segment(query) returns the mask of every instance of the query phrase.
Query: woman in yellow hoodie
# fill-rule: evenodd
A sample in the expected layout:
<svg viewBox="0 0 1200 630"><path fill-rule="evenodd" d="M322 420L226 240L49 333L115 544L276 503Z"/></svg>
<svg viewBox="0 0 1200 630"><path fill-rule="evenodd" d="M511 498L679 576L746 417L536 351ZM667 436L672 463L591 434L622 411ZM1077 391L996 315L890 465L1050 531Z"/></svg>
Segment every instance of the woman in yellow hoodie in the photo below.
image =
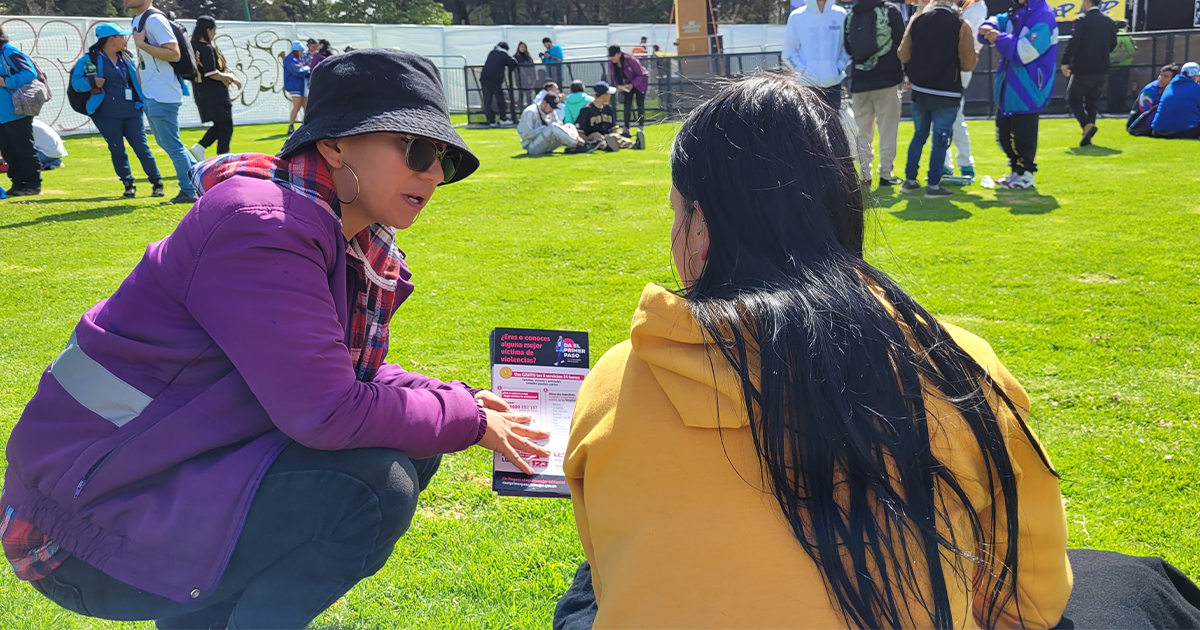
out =
<svg viewBox="0 0 1200 630"><path fill-rule="evenodd" d="M864 210L850 149L832 110L790 76L769 73L735 83L693 113L681 129L672 152L672 255L684 289L681 296L653 284L645 288L628 340L604 354L580 392L565 464L579 530L592 573L599 628L1052 627L1059 622L1072 588L1064 510L1056 473L1026 420L1030 400L984 340L937 320L862 256Z"/></svg>

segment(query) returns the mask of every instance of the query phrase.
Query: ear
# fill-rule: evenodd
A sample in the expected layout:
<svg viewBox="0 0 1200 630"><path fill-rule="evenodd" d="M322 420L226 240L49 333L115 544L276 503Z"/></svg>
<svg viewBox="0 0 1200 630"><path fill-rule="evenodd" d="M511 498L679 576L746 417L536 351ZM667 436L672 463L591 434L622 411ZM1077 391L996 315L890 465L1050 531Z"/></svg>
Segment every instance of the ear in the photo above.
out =
<svg viewBox="0 0 1200 630"><path fill-rule="evenodd" d="M331 169L339 169L343 167L345 155L340 139L322 139L315 143L318 150Z"/></svg>
<svg viewBox="0 0 1200 630"><path fill-rule="evenodd" d="M693 201L693 220L691 225L694 227L698 237L702 239L699 249L698 249L700 258L706 261L708 257L710 242L707 225L703 211L698 201ZM694 219L699 219L698 224Z"/></svg>

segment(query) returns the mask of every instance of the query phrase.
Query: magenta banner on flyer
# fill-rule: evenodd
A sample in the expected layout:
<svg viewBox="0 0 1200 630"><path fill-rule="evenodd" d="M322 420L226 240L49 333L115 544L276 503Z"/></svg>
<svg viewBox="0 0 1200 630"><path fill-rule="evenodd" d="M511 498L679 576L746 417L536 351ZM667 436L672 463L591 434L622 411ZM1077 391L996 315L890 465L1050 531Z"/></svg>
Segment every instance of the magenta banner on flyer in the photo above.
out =
<svg viewBox="0 0 1200 630"><path fill-rule="evenodd" d="M524 461L535 471L535 475L527 475L500 453L494 455L493 490L502 496L553 497L570 497L562 467L574 408L579 389L589 371L590 357L587 332L531 329L497 328L491 333L491 389L516 412L531 415L530 426L551 432L550 438L538 443L551 451L549 458L523 454Z"/></svg>

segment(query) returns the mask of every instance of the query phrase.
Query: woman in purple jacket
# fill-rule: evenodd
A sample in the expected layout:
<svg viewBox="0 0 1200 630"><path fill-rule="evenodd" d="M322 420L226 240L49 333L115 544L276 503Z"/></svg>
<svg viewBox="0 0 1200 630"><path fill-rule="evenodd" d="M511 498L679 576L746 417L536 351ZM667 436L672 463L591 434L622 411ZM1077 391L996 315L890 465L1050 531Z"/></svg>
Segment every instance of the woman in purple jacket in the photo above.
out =
<svg viewBox="0 0 1200 630"><path fill-rule="evenodd" d="M42 379L8 441L0 538L17 575L55 603L81 614L116 620L157 620L159 628L302 628L358 582L380 570L413 517L418 496L438 468L440 456L479 444L521 462L518 451L547 456L533 441L545 437L491 393L415 374L385 362L392 314L414 289L395 232L412 224L439 185L460 181L478 168L478 161L451 127L438 70L427 58L392 50L368 50L332 57L315 72L309 119L287 142L280 155L226 155L198 164L191 176L204 195L168 237L147 247L145 256L114 294L87 311Z"/></svg>
<svg viewBox="0 0 1200 630"><path fill-rule="evenodd" d="M619 46L610 46L608 50L609 60L609 71L612 82L623 95L624 123L623 136L630 137L631 133L631 112L634 101L636 100L638 112L637 123L640 131L644 124L645 99L649 84L649 78L641 63L633 56L622 52Z"/></svg>

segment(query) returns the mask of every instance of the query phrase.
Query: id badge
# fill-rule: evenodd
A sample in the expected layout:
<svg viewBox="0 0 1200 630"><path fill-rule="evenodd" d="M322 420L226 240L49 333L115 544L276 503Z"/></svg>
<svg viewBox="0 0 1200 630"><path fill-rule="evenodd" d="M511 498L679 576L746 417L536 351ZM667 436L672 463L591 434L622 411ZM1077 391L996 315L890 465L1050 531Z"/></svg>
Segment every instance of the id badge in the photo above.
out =
<svg viewBox="0 0 1200 630"><path fill-rule="evenodd" d="M126 88L125 91L125 98L128 102L133 100L133 92L131 88Z"/></svg>

